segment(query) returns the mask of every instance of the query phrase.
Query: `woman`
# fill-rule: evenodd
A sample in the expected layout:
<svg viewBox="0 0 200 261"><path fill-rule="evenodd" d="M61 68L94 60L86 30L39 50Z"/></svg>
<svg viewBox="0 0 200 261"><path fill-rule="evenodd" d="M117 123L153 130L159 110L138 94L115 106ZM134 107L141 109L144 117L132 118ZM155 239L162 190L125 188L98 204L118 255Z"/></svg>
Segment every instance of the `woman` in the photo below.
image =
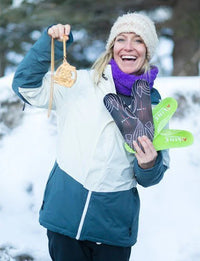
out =
<svg viewBox="0 0 200 261"><path fill-rule="evenodd" d="M136 187L137 183L145 187L157 184L162 178L164 173L168 167L168 155L166 151L156 152L152 143L146 136L140 137L133 143L137 154L129 154L124 148L124 140L111 116L105 107L103 101L106 94L111 93L117 93L128 105L130 101L130 95L132 86L137 79L144 79L148 81L151 89L151 99L153 104L158 104L160 97L158 93L152 86L158 71L156 67L151 67L149 62L154 53L158 39L153 22L146 16L135 13L130 13L119 17L112 27L107 43L105 52L95 63L92 70L78 70L77 79L71 89L55 84L53 107L57 114L58 130L57 158L48 180L44 195L44 200L40 212L40 224L46 228L49 241L49 250L52 260L59 261L91 260L96 261L126 261L130 259L131 246L135 244L137 239L139 211L139 197ZM50 77L47 72L50 62L50 47L51 37L55 39L55 57L59 60L62 56L62 39L64 34L68 36L67 45L74 40L69 25L58 24L48 28L34 45L18 67L13 82L13 90L25 101L36 107L48 108L50 84ZM144 149L140 149L139 142Z"/></svg>

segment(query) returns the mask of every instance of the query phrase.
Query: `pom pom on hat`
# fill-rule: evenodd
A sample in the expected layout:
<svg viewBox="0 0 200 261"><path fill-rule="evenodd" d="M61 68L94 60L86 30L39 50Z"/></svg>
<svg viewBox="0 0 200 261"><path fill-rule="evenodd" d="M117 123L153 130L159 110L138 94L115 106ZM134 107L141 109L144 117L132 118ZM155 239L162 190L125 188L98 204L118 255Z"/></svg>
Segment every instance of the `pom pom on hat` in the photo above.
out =
<svg viewBox="0 0 200 261"><path fill-rule="evenodd" d="M128 33L130 32L135 33L140 36L143 40L147 48L147 58L150 60L153 56L155 52L158 43L158 39L156 31L155 26L152 20L145 15L144 15L137 13L129 13L121 16L116 20L111 29L109 37L107 41L106 48L106 50L109 50L112 43L115 38L121 33Z"/></svg>

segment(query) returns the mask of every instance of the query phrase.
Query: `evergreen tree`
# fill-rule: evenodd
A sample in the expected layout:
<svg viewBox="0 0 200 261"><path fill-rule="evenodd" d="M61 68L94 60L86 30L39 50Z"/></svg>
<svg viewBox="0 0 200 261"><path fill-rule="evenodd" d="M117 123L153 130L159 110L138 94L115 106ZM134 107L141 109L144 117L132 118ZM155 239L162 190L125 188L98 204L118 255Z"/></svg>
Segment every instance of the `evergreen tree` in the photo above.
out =
<svg viewBox="0 0 200 261"><path fill-rule="evenodd" d="M0 76L5 75L5 69L12 65L16 65L18 61L13 60L10 54L14 53L23 55L35 40L32 36L32 32L37 30L41 32L46 27L55 23L71 23L73 31L85 31L85 36L78 39L70 48L68 55L69 61L74 64L77 68L90 66L93 61L86 56L86 49L88 52L88 47L95 45L96 50L90 49L89 55L95 57L103 50L111 25L118 15L130 11L145 11L150 14L158 8L163 7L171 8L172 16L168 21L160 22L156 21L159 35L161 35L164 27L172 28L173 34L174 48L173 56L174 60L174 75L198 75L198 65L200 57L199 44L199 14L200 2L197 0L192 1L182 0L156 0L124 1L114 0L110 1L104 0L99 1L91 0L40 0L28 2L24 0L19 7L12 7L12 0L1 0L0 7Z"/></svg>

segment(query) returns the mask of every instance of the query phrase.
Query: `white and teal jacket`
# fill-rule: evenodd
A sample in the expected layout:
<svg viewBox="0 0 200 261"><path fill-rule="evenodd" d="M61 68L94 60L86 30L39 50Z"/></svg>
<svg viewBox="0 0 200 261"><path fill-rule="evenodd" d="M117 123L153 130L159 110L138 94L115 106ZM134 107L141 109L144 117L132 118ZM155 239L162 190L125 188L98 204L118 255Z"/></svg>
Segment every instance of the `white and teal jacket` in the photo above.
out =
<svg viewBox="0 0 200 261"><path fill-rule="evenodd" d="M53 109L56 111L58 131L57 157L46 186L43 203L40 212L40 224L50 230L59 233L81 240L86 240L119 246L131 246L136 242L138 228L139 208L140 204L137 189L137 183L145 187L157 184L162 178L164 173L168 166L168 153L164 151L159 153L154 167L150 169L141 169L133 155L124 150L124 141L115 123L103 103L103 99L106 93L116 93L110 66L108 65L98 86L94 86L92 70L78 70L76 82L71 89L55 84L54 89ZM48 107L50 88L50 75L48 71L50 63L50 38L45 31L38 41L33 46L19 66L15 74L13 85L14 91L26 102L34 106L44 108ZM55 48L56 59L62 58L62 44L56 41ZM156 90L152 89L151 97L153 105L159 102L160 96ZM72 34L68 43L73 41Z"/></svg>

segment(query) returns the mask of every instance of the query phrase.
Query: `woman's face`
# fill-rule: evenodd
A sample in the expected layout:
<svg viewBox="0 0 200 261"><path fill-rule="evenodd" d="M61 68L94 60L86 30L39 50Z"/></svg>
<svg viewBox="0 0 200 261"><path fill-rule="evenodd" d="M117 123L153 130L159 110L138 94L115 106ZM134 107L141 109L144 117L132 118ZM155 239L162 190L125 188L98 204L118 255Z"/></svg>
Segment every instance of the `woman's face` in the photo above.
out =
<svg viewBox="0 0 200 261"><path fill-rule="evenodd" d="M137 35L134 33L120 33L116 38L114 42L113 51L113 57L118 66L124 73L131 74L136 73L140 70L144 63L146 58L146 47L141 37Z"/></svg>

